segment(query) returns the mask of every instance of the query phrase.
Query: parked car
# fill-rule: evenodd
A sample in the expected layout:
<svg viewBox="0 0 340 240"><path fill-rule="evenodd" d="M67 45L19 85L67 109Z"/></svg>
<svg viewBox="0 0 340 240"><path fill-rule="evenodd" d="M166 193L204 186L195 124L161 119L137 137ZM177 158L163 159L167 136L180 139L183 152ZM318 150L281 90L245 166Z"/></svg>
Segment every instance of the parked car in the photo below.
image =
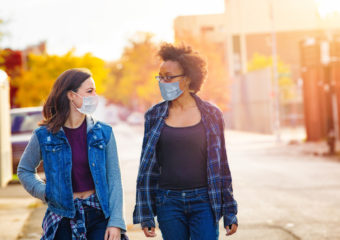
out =
<svg viewBox="0 0 340 240"><path fill-rule="evenodd" d="M13 173L16 173L18 164L20 160L21 156L25 149L32 135L33 130L38 127L38 123L43 119L42 114L42 107L31 107L27 108L21 108L11 109L10 113L11 117L11 133L12 155ZM39 171L43 171L42 163L37 170Z"/></svg>

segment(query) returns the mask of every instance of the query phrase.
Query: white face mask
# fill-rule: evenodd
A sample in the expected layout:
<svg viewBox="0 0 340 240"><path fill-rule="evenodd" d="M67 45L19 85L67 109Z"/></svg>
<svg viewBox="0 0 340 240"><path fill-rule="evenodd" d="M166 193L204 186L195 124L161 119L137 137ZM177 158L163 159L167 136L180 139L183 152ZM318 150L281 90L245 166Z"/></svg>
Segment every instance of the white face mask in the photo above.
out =
<svg viewBox="0 0 340 240"><path fill-rule="evenodd" d="M81 113L86 114L90 114L94 113L98 104L98 97L97 95L93 96L82 96L77 93L73 91L71 92L73 92L79 96L82 97L83 100L82 105L80 108L76 107L72 101L72 103L77 110Z"/></svg>

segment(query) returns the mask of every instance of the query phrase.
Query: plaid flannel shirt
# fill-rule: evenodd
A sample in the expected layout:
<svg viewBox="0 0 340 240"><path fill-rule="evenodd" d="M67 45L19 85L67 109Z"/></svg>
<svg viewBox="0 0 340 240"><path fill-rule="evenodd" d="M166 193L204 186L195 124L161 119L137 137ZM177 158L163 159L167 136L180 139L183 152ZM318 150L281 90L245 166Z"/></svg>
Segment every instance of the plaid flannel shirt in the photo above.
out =
<svg viewBox="0 0 340 240"><path fill-rule="evenodd" d="M74 218L70 219L70 223L72 231L72 239L75 240L82 239L86 240L85 214L84 212L83 205L87 205L95 208L101 210L100 204L95 194L92 195L85 199L80 199L78 198L74 199L75 206L76 210L76 214ZM63 217L47 209L42 225L43 229L43 235L41 240L53 240L60 222Z"/></svg>
<svg viewBox="0 0 340 240"><path fill-rule="evenodd" d="M86 228L85 223L86 225L85 213L83 205L85 205L101 210L101 206L96 194L92 194L92 195L85 199L80 199L78 198L74 199L75 209L76 209L76 213L74 218L70 219L70 224L72 232L72 240L87 240L86 233ZM43 234L40 240L53 240L57 231L59 224L63 217L55 213L48 209L47 209L42 225L43 230ZM129 240L125 232L121 232L121 240Z"/></svg>
<svg viewBox="0 0 340 240"><path fill-rule="evenodd" d="M217 107L200 99L197 95L192 94L200 111L207 138L207 174L208 190L210 202L216 223L218 223L221 217L224 216L224 227L233 224L238 224L236 215L237 213L237 204L233 197L232 180L229 168L225 146L223 113ZM143 144L137 181L136 199L136 203L133 215L133 220L134 224L141 223L143 227L155 227L154 217L157 216L155 201L155 197L158 187L158 183L160 175L160 167L157 162L155 149L166 119L168 115L169 101L165 101L154 106L145 113L145 124Z"/></svg>

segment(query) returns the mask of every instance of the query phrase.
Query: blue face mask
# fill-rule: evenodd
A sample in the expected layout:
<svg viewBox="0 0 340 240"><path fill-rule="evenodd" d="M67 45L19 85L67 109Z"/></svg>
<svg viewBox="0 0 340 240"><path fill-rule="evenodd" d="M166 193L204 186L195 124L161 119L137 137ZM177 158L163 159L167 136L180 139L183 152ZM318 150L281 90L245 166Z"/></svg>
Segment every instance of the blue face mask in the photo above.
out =
<svg viewBox="0 0 340 240"><path fill-rule="evenodd" d="M159 86L161 93L162 96L164 100L169 101L173 100L179 97L183 92L180 88L179 85L179 81L171 83L167 83L159 82Z"/></svg>

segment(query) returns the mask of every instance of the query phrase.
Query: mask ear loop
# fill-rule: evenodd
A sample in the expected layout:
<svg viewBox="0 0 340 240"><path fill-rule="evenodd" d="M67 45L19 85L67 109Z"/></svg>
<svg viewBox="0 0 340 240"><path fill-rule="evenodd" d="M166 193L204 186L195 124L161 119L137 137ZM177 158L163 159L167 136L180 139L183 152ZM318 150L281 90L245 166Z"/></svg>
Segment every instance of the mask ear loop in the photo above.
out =
<svg viewBox="0 0 340 240"><path fill-rule="evenodd" d="M72 90L71 91L77 95L77 96L82 97L81 95L76 92Z"/></svg>
<svg viewBox="0 0 340 240"><path fill-rule="evenodd" d="M72 102L74 101L71 101L72 105L76 108L76 110L80 111L78 109L80 108L76 107L76 105Z"/></svg>
<svg viewBox="0 0 340 240"><path fill-rule="evenodd" d="M82 98L82 102L83 100L83 97L81 95L72 90L70 90L78 96ZM75 105L73 101L71 100L72 105L76 108L76 110L80 111L78 110L82 107L79 108ZM83 106L83 101L82 103Z"/></svg>

